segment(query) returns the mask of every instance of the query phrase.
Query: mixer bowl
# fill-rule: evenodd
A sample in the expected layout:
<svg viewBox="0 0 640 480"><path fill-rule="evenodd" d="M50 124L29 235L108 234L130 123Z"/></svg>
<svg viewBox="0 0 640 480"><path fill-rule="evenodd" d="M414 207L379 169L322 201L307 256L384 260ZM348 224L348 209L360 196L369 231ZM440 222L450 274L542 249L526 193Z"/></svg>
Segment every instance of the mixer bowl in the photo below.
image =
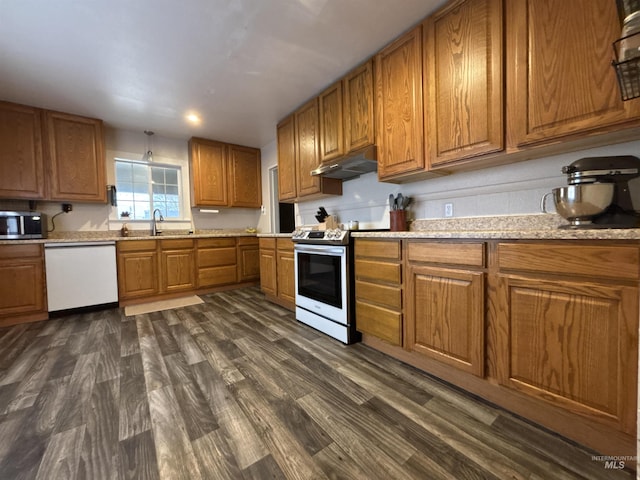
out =
<svg viewBox="0 0 640 480"><path fill-rule="evenodd" d="M557 213L571 222L571 224L577 226L591 223L592 218L604 212L613 200L615 184L611 183L592 183L588 184L571 185L553 189L552 192Z"/></svg>

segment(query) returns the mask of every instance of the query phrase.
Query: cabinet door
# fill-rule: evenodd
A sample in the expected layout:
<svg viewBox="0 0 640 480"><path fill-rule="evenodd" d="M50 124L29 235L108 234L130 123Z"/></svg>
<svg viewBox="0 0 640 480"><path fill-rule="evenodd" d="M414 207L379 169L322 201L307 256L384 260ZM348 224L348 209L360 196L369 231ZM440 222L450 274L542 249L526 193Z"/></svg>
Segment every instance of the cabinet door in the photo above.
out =
<svg viewBox="0 0 640 480"><path fill-rule="evenodd" d="M376 72L377 127L376 136L378 147L378 178L383 180L404 174L422 171L425 167L423 135L422 57L422 27L418 26L404 35L382 50L375 58Z"/></svg>
<svg viewBox="0 0 640 480"><path fill-rule="evenodd" d="M260 276L260 254L257 239L245 239L239 238L238 251L238 278L240 282L258 280Z"/></svg>
<svg viewBox="0 0 640 480"><path fill-rule="evenodd" d="M478 376L484 376L484 273L472 271L421 266L414 266L410 264L408 268L408 283L407 348L421 354Z"/></svg>
<svg viewBox="0 0 640 480"><path fill-rule="evenodd" d="M370 60L345 76L343 90L344 108L343 106L345 151L350 152L375 144L374 104L373 81L373 60Z"/></svg>
<svg viewBox="0 0 640 480"><path fill-rule="evenodd" d="M344 155L343 105L342 82L338 81L319 95L320 140L320 162L324 163Z"/></svg>
<svg viewBox="0 0 640 480"><path fill-rule="evenodd" d="M262 205L261 176L261 163L260 150L258 149L234 145L230 145L228 151L229 155L230 177L229 206L236 207L258 208Z"/></svg>
<svg viewBox="0 0 640 480"><path fill-rule="evenodd" d="M290 302L295 303L295 274L294 257L292 253L278 252L277 261L277 288L279 297Z"/></svg>
<svg viewBox="0 0 640 480"><path fill-rule="evenodd" d="M118 273L119 295L120 300L157 295L159 291L158 254L154 249L153 251L128 252L118 252Z"/></svg>
<svg viewBox="0 0 640 480"><path fill-rule="evenodd" d="M190 143L190 165L192 189L192 205L197 206L228 206L227 185L227 144L210 140L191 138Z"/></svg>
<svg viewBox="0 0 640 480"><path fill-rule="evenodd" d="M295 140L295 124L294 115L291 115L278 124L277 131L278 167L278 193L280 201L292 201L296 199L297 195L297 169Z"/></svg>
<svg viewBox="0 0 640 480"><path fill-rule="evenodd" d="M616 286L580 281L545 280L522 276L506 276L499 276L497 309L498 331L498 379L501 384L600 421L610 423L627 433L635 433L637 378L638 330L638 298L637 287Z"/></svg>
<svg viewBox="0 0 640 480"><path fill-rule="evenodd" d="M318 99L315 98L295 112L295 120L297 172L298 196L312 195L320 192L320 178L311 175L310 172L318 167L320 163L319 158L319 128Z"/></svg>
<svg viewBox="0 0 640 480"><path fill-rule="evenodd" d="M615 71L611 65L613 54L611 45L620 35L620 25L615 2L608 0L577 0L569 2L562 0L508 0L506 12L507 44L507 88L509 92L508 110L509 146L525 145L583 132L599 130L640 115L640 99L621 102Z"/></svg>
<svg viewBox="0 0 640 480"><path fill-rule="evenodd" d="M49 174L49 199L54 200L80 201L91 202L106 202L105 159L102 121L58 112L45 112L48 146Z"/></svg>
<svg viewBox="0 0 640 480"><path fill-rule="evenodd" d="M168 293L187 290L193 290L195 287L195 257L193 247L192 249L162 250L161 254L162 268L162 291Z"/></svg>
<svg viewBox="0 0 640 480"><path fill-rule="evenodd" d="M42 199L44 195L44 180L41 117L41 110L30 107L0 101L0 197L16 199Z"/></svg>
<svg viewBox="0 0 640 480"><path fill-rule="evenodd" d="M427 19L424 29L425 44L424 63L425 67L424 84L426 120L425 151L429 152L431 166L504 149L503 132L503 101L504 91L502 71L503 58L502 51L503 38L502 29L502 0L457 0Z"/></svg>
<svg viewBox="0 0 640 480"><path fill-rule="evenodd" d="M44 264L42 249L40 245L10 245L0 247L0 318L9 317L13 320L18 316L38 314L43 314L42 318L46 318L47 304L46 306ZM0 321L1 325L6 323Z"/></svg>
<svg viewBox="0 0 640 480"><path fill-rule="evenodd" d="M273 296L277 296L277 271L276 264L277 266L276 251L271 249L260 248L260 284L262 292Z"/></svg>

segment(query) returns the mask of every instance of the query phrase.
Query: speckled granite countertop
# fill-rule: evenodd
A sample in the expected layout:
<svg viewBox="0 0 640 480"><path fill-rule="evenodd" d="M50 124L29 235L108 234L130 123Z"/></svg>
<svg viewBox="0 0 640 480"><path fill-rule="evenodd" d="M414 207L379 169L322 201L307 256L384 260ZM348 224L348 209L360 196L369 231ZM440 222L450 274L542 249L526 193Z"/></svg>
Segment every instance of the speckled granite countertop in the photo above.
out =
<svg viewBox="0 0 640 480"><path fill-rule="evenodd" d="M291 238L292 234L293 233L261 233L256 235L259 237L270 238Z"/></svg>
<svg viewBox="0 0 640 480"><path fill-rule="evenodd" d="M628 229L567 229L559 227L569 223L558 215L523 215L515 216L476 217L448 219L426 220L416 220L411 223L410 231L402 232L352 232L352 236L356 238L396 238L473 239L545 239L549 240L560 239L601 240L640 240L640 228Z"/></svg>
<svg viewBox="0 0 640 480"><path fill-rule="evenodd" d="M251 233L244 230L198 230L194 233L190 233L186 230L165 231L162 235L152 236L144 231L130 231L130 235L126 237L122 237L119 231L89 231L67 232L58 232L45 239L17 240L0 240L0 245L5 244L16 244L25 243L29 244L38 243L66 243L85 242L108 241L129 241L159 239L204 238L229 237L256 237L256 233Z"/></svg>

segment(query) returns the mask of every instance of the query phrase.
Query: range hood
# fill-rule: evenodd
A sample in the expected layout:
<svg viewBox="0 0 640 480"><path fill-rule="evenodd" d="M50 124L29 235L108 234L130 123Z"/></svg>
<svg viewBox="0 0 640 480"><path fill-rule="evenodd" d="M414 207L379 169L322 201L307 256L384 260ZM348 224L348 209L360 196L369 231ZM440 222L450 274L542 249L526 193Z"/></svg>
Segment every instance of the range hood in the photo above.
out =
<svg viewBox="0 0 640 480"><path fill-rule="evenodd" d="M348 156L342 157L324 165L322 165L316 169L311 171L311 175L346 180L356 178L363 174L377 171L377 167L376 146L369 146Z"/></svg>

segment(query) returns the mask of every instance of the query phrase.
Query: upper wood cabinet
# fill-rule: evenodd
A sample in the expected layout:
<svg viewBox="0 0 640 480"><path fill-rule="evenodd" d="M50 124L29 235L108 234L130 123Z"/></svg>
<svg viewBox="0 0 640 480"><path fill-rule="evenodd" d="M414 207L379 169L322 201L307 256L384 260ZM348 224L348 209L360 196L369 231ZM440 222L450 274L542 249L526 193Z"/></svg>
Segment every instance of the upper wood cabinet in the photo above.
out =
<svg viewBox="0 0 640 480"><path fill-rule="evenodd" d="M283 202L296 200L297 195L297 189L296 185L297 173L295 127L295 122L294 115L291 114L280 122L277 127L278 172L278 192L279 200Z"/></svg>
<svg viewBox="0 0 640 480"><path fill-rule="evenodd" d="M189 141L191 182L192 188L192 206L219 206L258 208L262 205L261 182L261 168L260 153L258 149L229 144L212 140L203 139L193 137Z"/></svg>
<svg viewBox="0 0 640 480"><path fill-rule="evenodd" d="M457 0L449 3L442 9L428 18L424 24L424 64L425 120L426 124L425 149L429 154L431 166L435 167L452 161L504 150L504 133L503 110L504 86L502 70L503 61L502 0Z"/></svg>
<svg viewBox="0 0 640 480"><path fill-rule="evenodd" d="M49 166L49 199L54 200L101 202L106 202L105 159L103 133L103 125L101 120L83 117L57 112L45 111Z"/></svg>
<svg viewBox="0 0 640 480"><path fill-rule="evenodd" d="M378 176L381 181L426 170L423 137L422 55L422 27L420 25L398 38L375 56L375 76L377 125L376 130L378 166Z"/></svg>
<svg viewBox="0 0 640 480"><path fill-rule="evenodd" d="M342 180L326 178L311 175L311 171L320 166L319 147L320 142L319 131L318 97L315 97L279 123L277 132L278 152L278 180L279 200L283 202L293 202L304 197L313 198L329 195L342 195Z"/></svg>
<svg viewBox="0 0 640 480"><path fill-rule="evenodd" d="M103 126L101 120L45 110L0 101L0 197L16 199L35 199L92 202L106 202L105 161Z"/></svg>
<svg viewBox="0 0 640 480"><path fill-rule="evenodd" d="M342 81L338 81L319 95L318 100L319 104L320 126L320 162L323 163L343 156L345 152L344 138L343 113L343 98Z"/></svg>
<svg viewBox="0 0 640 480"><path fill-rule="evenodd" d="M4 198L25 199L40 199L45 197L41 116L41 111L36 108L4 102L0 102L0 197Z"/></svg>
<svg viewBox="0 0 640 480"><path fill-rule="evenodd" d="M373 80L373 60L370 60L346 75L343 81L343 104L344 130L345 152L352 152L371 145L375 144L375 126Z"/></svg>
<svg viewBox="0 0 640 480"><path fill-rule="evenodd" d="M640 98L622 103L614 69L610 66L613 55L611 44L620 36L620 26L615 2L608 0L576 0L568 2L563 0L506 0L506 65L508 97L507 101L508 143L510 147L518 147L552 140L578 133L608 131L616 125L640 116Z"/></svg>

